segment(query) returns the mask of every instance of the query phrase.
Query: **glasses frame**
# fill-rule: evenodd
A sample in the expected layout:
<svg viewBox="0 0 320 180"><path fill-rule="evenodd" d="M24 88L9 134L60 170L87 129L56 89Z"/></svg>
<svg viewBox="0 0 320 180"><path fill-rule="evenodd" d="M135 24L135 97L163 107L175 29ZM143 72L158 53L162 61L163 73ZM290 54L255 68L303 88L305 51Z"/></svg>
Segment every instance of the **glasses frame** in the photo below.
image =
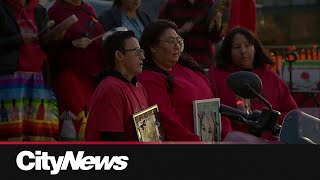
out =
<svg viewBox="0 0 320 180"><path fill-rule="evenodd" d="M161 42L162 41L166 42L173 47L177 44L180 45L181 52L183 52L184 48L184 39L181 37L179 36L175 38L171 37L165 40L164 39L160 40L162 39L158 40Z"/></svg>
<svg viewBox="0 0 320 180"><path fill-rule="evenodd" d="M120 51L125 52L134 51L134 55L137 56L142 56L143 55L144 57L145 51L143 49L139 48L133 48L131 49L123 49Z"/></svg>

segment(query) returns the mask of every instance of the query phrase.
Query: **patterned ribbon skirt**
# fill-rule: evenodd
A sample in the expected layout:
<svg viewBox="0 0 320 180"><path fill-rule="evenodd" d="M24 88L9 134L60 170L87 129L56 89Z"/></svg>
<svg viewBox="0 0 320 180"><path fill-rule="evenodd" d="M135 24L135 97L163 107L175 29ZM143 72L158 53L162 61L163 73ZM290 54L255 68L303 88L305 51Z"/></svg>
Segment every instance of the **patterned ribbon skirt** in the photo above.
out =
<svg viewBox="0 0 320 180"><path fill-rule="evenodd" d="M0 76L0 141L55 141L55 139L58 135L59 128L58 109L55 95L52 90L45 87L42 73L38 72L17 72L11 75L6 75Z"/></svg>

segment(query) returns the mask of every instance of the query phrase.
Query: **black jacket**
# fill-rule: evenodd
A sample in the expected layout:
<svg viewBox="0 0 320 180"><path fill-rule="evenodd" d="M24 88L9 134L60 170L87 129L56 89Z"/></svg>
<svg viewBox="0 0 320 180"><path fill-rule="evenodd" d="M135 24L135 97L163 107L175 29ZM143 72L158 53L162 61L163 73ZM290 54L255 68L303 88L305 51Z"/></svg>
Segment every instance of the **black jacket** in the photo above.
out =
<svg viewBox="0 0 320 180"><path fill-rule="evenodd" d="M100 17L99 18L100 23L103 25L105 31L107 31L113 28L122 26L122 22L121 17L122 17L121 13L121 9L117 6L113 6L111 9L104 11ZM151 20L150 16L143 11L138 9L137 12L137 14L143 25L146 26L151 23Z"/></svg>
<svg viewBox="0 0 320 180"><path fill-rule="evenodd" d="M4 0L0 0L0 75L11 74L15 72L17 68L20 54L20 44L21 46L20 31L14 13L10 5ZM46 9L40 5L35 9L35 20L39 31L41 31L46 25L48 21L48 18L46 13Z"/></svg>

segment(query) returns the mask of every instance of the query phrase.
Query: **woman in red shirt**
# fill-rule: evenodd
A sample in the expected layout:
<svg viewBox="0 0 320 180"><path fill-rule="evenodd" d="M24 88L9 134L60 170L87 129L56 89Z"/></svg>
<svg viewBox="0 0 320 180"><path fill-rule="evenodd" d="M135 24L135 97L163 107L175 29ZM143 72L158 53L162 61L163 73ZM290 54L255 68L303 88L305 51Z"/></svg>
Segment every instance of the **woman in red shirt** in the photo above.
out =
<svg viewBox="0 0 320 180"><path fill-rule="evenodd" d="M98 21L95 11L88 3L80 0L56 0L52 7L48 11L49 18L58 24L73 14L78 18L78 21L69 28L62 39L53 43L52 44L50 56L50 65L53 70L52 79L53 87L57 95L60 114L60 138L63 140L82 140L83 136L80 130L82 125L85 123L86 117L82 114L87 114L86 111L90 104L91 97L96 87L94 76L105 68L105 64L103 60L103 56L102 47L103 43L101 37L93 42L92 39L104 33L103 27Z"/></svg>
<svg viewBox="0 0 320 180"><path fill-rule="evenodd" d="M223 104L249 112L255 110L260 110L267 106L257 98L251 99L244 99L236 96L227 85L226 78L229 74L238 71L250 71L258 75L262 81L262 89L261 93L264 98L270 102L274 109L281 113L278 124L281 124L287 112L288 112L298 107L291 94L288 87L282 79L275 73L271 69L271 67L274 63L262 46L260 42L254 34L246 28L240 27L236 27L225 37L218 52L216 59L216 67L211 68L209 71L209 76L213 93L220 98L222 104ZM244 124L234 121L231 122L233 130L248 132L247 128ZM271 133L265 133L264 136L267 139L272 139Z"/></svg>
<svg viewBox="0 0 320 180"><path fill-rule="evenodd" d="M42 48L43 42L42 36L47 22L46 9L38 4L39 0L1 0L0 3L0 93L1 106L0 113L0 139L6 141L54 141L58 134L58 128L59 122L55 96L53 92L46 87L43 74L43 67L46 59L46 55Z"/></svg>
<svg viewBox="0 0 320 180"><path fill-rule="evenodd" d="M138 75L138 80L143 84L147 91L150 104L157 104L160 112L160 120L162 124L165 140L170 141L200 141L199 136L194 133L193 106L193 101L196 100L214 98L210 88L209 81L206 76L202 67L189 57L185 55L181 56L181 52L183 44L183 40L177 33L177 27L173 22L165 20L159 20L152 23L145 28L140 41L141 46L145 51L145 56L146 58L143 73ZM226 120L222 119L222 138L228 132L229 124L225 124Z"/></svg>

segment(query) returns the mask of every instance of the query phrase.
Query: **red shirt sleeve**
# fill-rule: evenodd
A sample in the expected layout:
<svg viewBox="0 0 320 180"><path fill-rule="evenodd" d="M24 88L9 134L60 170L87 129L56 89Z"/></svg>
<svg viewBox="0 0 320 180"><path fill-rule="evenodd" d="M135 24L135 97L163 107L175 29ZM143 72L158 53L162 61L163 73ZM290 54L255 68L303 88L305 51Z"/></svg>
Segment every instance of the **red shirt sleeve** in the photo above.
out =
<svg viewBox="0 0 320 180"><path fill-rule="evenodd" d="M153 77L153 78L148 77L148 79L143 76L139 76L139 82L143 84L148 94L149 101L151 105L156 104L158 105L160 114L160 121L161 121L165 138L170 141L200 141L199 136L188 130L181 124L180 116L176 113L174 108L172 104L170 96L167 91L167 85L165 81L158 78ZM153 80L157 78L159 80Z"/></svg>

